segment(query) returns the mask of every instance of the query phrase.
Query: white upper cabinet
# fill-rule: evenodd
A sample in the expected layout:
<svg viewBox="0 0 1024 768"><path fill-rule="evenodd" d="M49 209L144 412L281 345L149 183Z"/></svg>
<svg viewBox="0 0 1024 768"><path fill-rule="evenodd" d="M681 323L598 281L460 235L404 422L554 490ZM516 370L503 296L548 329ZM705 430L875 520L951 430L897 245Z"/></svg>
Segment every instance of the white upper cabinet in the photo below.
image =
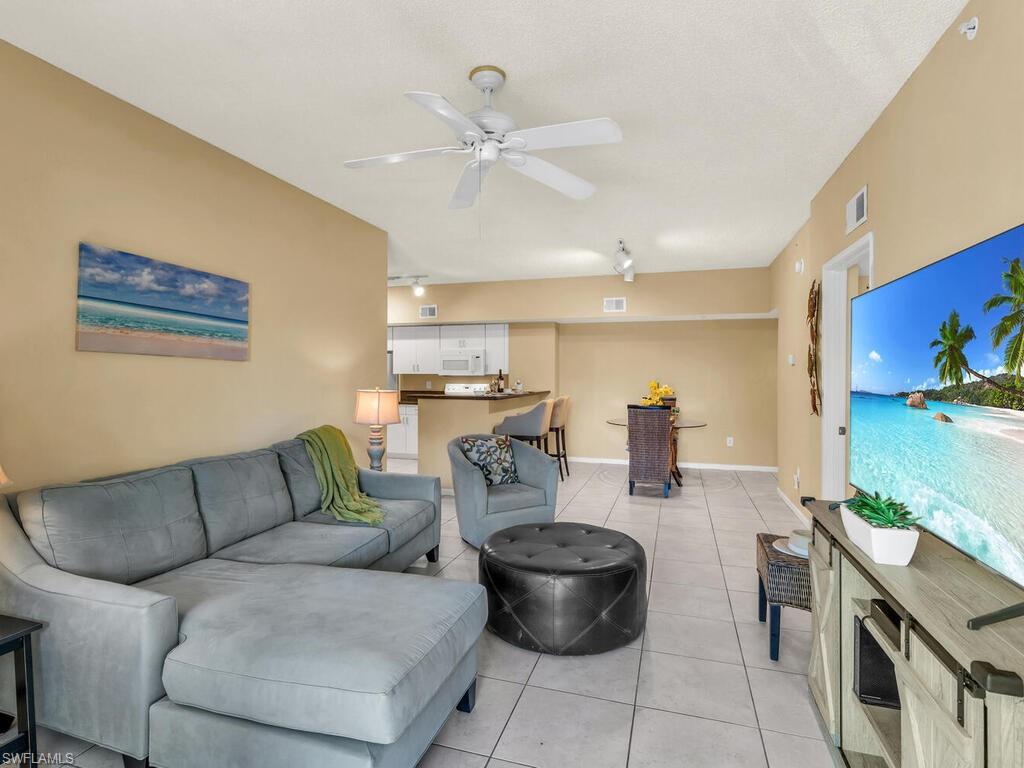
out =
<svg viewBox="0 0 1024 768"><path fill-rule="evenodd" d="M485 373L490 374L497 374L499 369L507 373L509 369L508 340L509 324L486 324L485 329Z"/></svg>
<svg viewBox="0 0 1024 768"><path fill-rule="evenodd" d="M444 350L465 349L485 349L485 325L478 325L446 325L440 327L440 348Z"/></svg>
<svg viewBox="0 0 1024 768"><path fill-rule="evenodd" d="M481 349L485 351L485 374L490 375L497 374L499 369L507 373L509 368L508 324L477 324L473 325L419 326L394 326L390 330L392 357L392 370L394 374L441 374L440 358L442 350Z"/></svg>
<svg viewBox="0 0 1024 768"><path fill-rule="evenodd" d="M419 333L417 337L417 373L424 374L440 374L439 326L417 326Z"/></svg>
<svg viewBox="0 0 1024 768"><path fill-rule="evenodd" d="M395 326L393 330L392 349L393 353L392 364L393 374L438 374L440 363L439 330L438 326Z"/></svg>

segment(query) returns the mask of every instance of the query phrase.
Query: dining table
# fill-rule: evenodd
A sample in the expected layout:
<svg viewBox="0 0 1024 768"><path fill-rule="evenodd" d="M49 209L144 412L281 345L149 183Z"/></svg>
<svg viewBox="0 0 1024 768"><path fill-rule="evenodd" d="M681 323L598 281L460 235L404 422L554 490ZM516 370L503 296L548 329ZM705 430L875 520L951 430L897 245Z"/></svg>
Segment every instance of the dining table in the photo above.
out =
<svg viewBox="0 0 1024 768"><path fill-rule="evenodd" d="M680 415L676 417L672 424L672 429L670 443L670 475L676 482L678 486L682 487L682 474L678 466L678 432L682 429L690 429L707 427L707 422L701 419L685 418ZM627 416L608 418L605 423L613 426L628 427L628 420Z"/></svg>

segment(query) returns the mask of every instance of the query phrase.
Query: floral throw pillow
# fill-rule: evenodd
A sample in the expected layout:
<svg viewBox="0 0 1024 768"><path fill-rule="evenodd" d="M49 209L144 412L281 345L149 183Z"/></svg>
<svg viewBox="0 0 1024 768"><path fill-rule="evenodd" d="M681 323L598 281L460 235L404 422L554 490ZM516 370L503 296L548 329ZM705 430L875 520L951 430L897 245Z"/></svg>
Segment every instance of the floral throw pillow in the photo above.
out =
<svg viewBox="0 0 1024 768"><path fill-rule="evenodd" d="M487 486L515 483L519 482L513 455L510 437L501 435L484 438L468 437L461 437L461 447L466 457L483 473Z"/></svg>

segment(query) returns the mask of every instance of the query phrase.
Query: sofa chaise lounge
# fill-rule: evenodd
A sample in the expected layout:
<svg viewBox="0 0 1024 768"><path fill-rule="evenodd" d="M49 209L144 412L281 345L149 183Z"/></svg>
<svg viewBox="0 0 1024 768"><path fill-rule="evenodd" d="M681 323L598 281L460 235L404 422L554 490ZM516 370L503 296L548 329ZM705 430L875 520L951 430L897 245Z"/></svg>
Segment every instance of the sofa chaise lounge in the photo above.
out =
<svg viewBox="0 0 1024 768"><path fill-rule="evenodd" d="M359 471L362 490L379 499L387 517L380 527L341 523L319 512L320 492L303 444L295 439L253 452L208 458L107 479L42 488L18 494L13 513L0 495L0 611L43 621L34 659L38 724L123 753L126 764L178 768L202 766L304 766L412 768L455 706L470 708L477 664L476 646L486 620L486 598L480 585L397 573L425 554L436 556L440 532L440 488L438 478ZM13 689L13 669L4 663L0 677L3 696Z"/></svg>

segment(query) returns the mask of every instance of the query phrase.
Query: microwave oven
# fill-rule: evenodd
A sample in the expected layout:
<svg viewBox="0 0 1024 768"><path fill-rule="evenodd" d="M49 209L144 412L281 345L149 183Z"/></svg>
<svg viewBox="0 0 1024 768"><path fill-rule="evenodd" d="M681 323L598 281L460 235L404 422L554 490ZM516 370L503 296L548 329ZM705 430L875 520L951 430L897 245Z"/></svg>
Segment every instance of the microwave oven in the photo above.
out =
<svg viewBox="0 0 1024 768"><path fill-rule="evenodd" d="M479 376L485 374L484 357L484 349L460 349L442 350L440 357L440 375L455 376Z"/></svg>

